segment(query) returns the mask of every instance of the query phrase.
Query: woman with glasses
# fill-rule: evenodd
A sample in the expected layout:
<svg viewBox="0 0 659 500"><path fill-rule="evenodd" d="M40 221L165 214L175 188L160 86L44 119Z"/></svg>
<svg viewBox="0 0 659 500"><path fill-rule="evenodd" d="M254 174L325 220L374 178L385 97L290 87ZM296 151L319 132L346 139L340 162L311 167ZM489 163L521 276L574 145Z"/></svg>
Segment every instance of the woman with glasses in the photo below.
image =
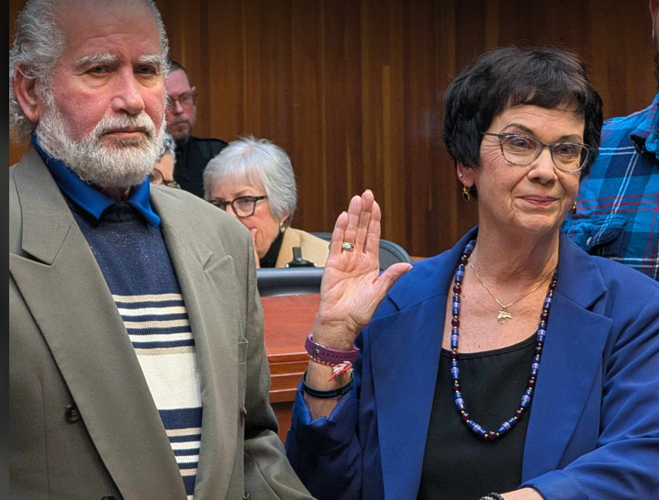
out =
<svg viewBox="0 0 659 500"><path fill-rule="evenodd" d="M479 225L464 236L452 250L410 266L401 263L378 275L379 208L370 191L352 200L348 212L337 219L321 290L321 303L312 335L306 340L310 361L296 400L287 446L290 461L312 494L319 499L474 500L651 500L659 498L659 284L634 270L611 261L587 255L560 231L566 213L572 209L580 181L596 155L602 124L602 101L588 80L584 62L574 54L552 49L503 48L482 55L451 82L445 96L444 142L455 163L465 203L478 203Z"/></svg>
<svg viewBox="0 0 659 500"><path fill-rule="evenodd" d="M257 268L281 268L294 259L293 248L300 247L303 260L311 266L324 267L329 251L328 243L313 235L290 227L297 203L297 192L294 174L289 157L281 148L266 140L247 137L232 142L217 156L209 162L204 173L204 187L206 200L235 217L247 227L253 237Z"/></svg>

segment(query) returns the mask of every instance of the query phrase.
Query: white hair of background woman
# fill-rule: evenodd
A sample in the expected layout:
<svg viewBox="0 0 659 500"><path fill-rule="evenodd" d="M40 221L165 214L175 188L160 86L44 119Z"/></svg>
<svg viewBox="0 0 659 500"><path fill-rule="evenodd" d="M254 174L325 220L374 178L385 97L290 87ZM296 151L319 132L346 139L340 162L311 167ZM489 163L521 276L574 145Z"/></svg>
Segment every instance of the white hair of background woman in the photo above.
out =
<svg viewBox="0 0 659 500"><path fill-rule="evenodd" d="M297 204L297 192L295 178L290 159L284 150L266 139L256 139L251 135L232 142L207 164L204 174L204 186L207 200L214 185L232 182L242 183L261 187L268 197L272 214L277 220L281 220L286 214L290 215L284 223L286 227L290 226Z"/></svg>
<svg viewBox="0 0 659 500"><path fill-rule="evenodd" d="M13 88L13 74L17 63L25 64L25 76L39 81L40 97L47 103L54 104L51 87L54 68L66 45L65 36L57 21L58 15L65 15L63 7L67 0L30 0L17 18L17 31L13 45L9 52L9 120L10 138L17 144L29 144L31 134L38 125L26 117L17 100ZM140 4L146 5L154 16L159 34L161 53L161 66L164 76L168 70L168 60L169 44L162 18L153 0L122 0L132 6Z"/></svg>

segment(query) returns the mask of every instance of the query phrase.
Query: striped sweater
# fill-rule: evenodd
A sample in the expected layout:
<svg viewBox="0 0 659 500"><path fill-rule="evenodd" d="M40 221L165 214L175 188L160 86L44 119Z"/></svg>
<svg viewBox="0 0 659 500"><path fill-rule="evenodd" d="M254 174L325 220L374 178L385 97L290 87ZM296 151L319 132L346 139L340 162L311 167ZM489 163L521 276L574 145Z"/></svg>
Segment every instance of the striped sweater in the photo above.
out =
<svg viewBox="0 0 659 500"><path fill-rule="evenodd" d="M199 382L199 369L196 357L194 339L176 275L160 229L144 223L129 204L120 204L109 207L98 222L71 203L72 212L92 251L110 289L131 341L178 464L189 500L193 499L201 439L202 407Z"/></svg>

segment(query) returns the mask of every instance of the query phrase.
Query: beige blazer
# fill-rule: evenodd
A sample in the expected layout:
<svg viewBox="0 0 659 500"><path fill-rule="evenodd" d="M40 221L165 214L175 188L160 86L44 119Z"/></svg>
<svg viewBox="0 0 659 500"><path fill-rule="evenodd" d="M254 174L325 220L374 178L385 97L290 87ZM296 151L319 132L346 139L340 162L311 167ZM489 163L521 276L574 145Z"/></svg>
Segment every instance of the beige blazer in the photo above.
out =
<svg viewBox="0 0 659 500"><path fill-rule="evenodd" d="M10 382L9 399L10 495L12 499L83 499L186 500L181 476L139 364L105 280L57 185L37 153L32 148L9 173L9 309ZM238 499L297 499L310 498L289 465L276 433L277 423L268 402L269 371L263 343L262 312L257 292L251 236L239 222L189 193L155 186L151 193L154 209L162 217L162 230L182 290L196 342L204 415L195 500Z"/></svg>
<svg viewBox="0 0 659 500"><path fill-rule="evenodd" d="M297 246L301 247L302 258L314 262L317 267L324 267L329 253L329 242L304 231L295 229L288 227L284 233L282 244L280 249L275 267L282 268L293 259L293 247Z"/></svg>

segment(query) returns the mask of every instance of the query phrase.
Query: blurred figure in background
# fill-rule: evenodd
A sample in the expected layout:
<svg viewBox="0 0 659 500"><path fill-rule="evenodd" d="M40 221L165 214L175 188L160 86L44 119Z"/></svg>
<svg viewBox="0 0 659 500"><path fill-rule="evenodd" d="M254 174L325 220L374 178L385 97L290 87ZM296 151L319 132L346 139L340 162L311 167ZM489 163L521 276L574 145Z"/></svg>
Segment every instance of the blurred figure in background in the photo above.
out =
<svg viewBox="0 0 659 500"><path fill-rule="evenodd" d="M174 188L181 188L174 179L174 172L176 161L175 152L176 144L172 136L166 133L163 138L163 145L161 149L160 159L149 175L149 179L152 184L163 185Z"/></svg>
<svg viewBox="0 0 659 500"><path fill-rule="evenodd" d="M564 225L565 232L580 246L591 254L606 257L630 266L659 281L659 176L659 93L649 107L625 117L612 118L605 122L602 133L602 142L599 155L589 174L582 180L575 209L568 217ZM652 34L655 49L655 75L659 89L659 15L659 0L650 0L649 7L653 25Z"/></svg>
<svg viewBox="0 0 659 500"><path fill-rule="evenodd" d="M259 266L263 268L284 267L293 259L293 247L300 247L303 259L313 262L318 267L324 266L329 252L328 242L306 232L290 227L297 204L297 193L295 179L290 159L281 148L266 140L247 137L232 142L215 158L209 162L204 175L205 196L208 201L237 218L248 228L252 236Z"/></svg>
<svg viewBox="0 0 659 500"><path fill-rule="evenodd" d="M182 189L203 198L203 173L207 163L221 151L228 144L220 139L195 137L191 134L196 123L197 111L197 95L196 87L191 86L187 72L179 62L172 60L170 64L170 71L166 79L165 84L168 95L167 114L166 112L167 130L176 142L176 159L177 167L174 178Z"/></svg>

